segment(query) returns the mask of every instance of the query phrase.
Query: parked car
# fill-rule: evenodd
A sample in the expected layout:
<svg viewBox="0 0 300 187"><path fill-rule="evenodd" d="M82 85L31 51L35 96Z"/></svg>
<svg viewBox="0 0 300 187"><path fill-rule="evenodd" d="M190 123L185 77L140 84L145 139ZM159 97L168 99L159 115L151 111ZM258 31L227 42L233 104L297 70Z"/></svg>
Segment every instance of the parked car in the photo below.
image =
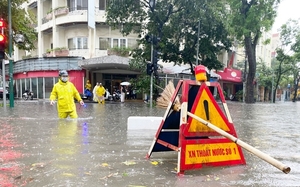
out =
<svg viewBox="0 0 300 187"><path fill-rule="evenodd" d="M4 99L3 98L3 87L0 87L0 98ZM5 89L6 94L6 98L9 99L9 95L8 88Z"/></svg>

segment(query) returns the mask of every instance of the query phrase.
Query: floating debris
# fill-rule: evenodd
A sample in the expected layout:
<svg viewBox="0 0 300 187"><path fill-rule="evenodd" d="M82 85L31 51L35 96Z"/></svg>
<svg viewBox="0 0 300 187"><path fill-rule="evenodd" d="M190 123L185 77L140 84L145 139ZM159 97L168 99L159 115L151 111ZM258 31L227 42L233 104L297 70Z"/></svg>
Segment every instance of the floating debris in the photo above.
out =
<svg viewBox="0 0 300 187"><path fill-rule="evenodd" d="M110 178L110 177L118 175L118 171L117 173L111 173L108 175L101 178L100 179L104 180Z"/></svg>
<svg viewBox="0 0 300 187"><path fill-rule="evenodd" d="M124 161L126 162L121 162L124 164L128 166L133 165L135 165L137 163L133 161Z"/></svg>
<svg viewBox="0 0 300 187"><path fill-rule="evenodd" d="M160 163L156 161L151 161L151 164L154 165L158 165Z"/></svg>

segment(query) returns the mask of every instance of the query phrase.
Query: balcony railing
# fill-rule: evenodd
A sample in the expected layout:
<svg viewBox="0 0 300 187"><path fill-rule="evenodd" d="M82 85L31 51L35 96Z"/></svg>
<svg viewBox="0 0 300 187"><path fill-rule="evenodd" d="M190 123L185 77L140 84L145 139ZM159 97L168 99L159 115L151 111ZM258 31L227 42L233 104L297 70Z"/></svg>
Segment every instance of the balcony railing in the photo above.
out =
<svg viewBox="0 0 300 187"><path fill-rule="evenodd" d="M54 15L56 16L65 15L69 13L69 9L66 7L60 7L54 10Z"/></svg>
<svg viewBox="0 0 300 187"><path fill-rule="evenodd" d="M42 24L44 24L48 22L49 22L49 18L48 20L45 16L43 19L42 17Z"/></svg>
<svg viewBox="0 0 300 187"><path fill-rule="evenodd" d="M83 59L81 58L83 57L51 57L47 58L36 58L26 59L18 61L16 61L14 65L13 70L14 73L18 73L32 71L50 70L67 69L77 70L81 70L82 69L78 66L78 62ZM4 74L8 75L8 69L10 68L6 68L6 73Z"/></svg>

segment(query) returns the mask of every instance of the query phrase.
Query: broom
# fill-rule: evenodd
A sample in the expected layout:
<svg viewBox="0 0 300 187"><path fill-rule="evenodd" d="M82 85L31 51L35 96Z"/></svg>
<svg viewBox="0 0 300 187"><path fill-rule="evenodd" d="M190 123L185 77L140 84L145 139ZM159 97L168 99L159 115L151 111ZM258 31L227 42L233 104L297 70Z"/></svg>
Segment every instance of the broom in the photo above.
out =
<svg viewBox="0 0 300 187"><path fill-rule="evenodd" d="M156 103L157 107L163 108L167 108L175 91L175 87L172 81L170 80L169 82L161 94L160 97L157 98ZM176 111L179 111L180 109L180 101L178 95L175 99L175 101L172 106L172 109Z"/></svg>

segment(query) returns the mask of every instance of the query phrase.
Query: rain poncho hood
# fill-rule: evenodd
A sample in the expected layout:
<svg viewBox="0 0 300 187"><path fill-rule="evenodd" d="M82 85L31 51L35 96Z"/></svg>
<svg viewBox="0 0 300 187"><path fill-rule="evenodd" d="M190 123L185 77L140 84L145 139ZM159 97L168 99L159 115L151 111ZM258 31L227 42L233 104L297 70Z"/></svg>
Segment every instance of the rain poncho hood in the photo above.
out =
<svg viewBox="0 0 300 187"><path fill-rule="evenodd" d="M69 81L65 83L63 82L59 79L59 82L55 84L53 88L50 96L50 100L56 100L57 98L57 104L58 112L71 112L75 110L76 110L75 102L74 101L74 97L77 101L81 101L82 100L75 86L70 82Z"/></svg>

